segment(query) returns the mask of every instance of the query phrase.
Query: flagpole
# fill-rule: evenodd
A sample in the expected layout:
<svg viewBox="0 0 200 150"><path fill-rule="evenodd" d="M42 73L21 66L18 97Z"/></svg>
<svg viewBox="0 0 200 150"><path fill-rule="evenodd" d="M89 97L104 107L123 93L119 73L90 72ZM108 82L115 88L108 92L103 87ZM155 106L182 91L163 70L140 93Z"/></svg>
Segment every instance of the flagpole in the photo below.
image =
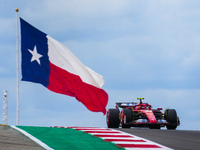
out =
<svg viewBox="0 0 200 150"><path fill-rule="evenodd" d="M19 9L17 7L16 9L16 29L17 27L16 32L17 32L16 35L17 41L16 39L16 43L17 57L16 55L17 59L16 57L17 61L17 112L16 125L19 125L19 33L18 18L18 13Z"/></svg>

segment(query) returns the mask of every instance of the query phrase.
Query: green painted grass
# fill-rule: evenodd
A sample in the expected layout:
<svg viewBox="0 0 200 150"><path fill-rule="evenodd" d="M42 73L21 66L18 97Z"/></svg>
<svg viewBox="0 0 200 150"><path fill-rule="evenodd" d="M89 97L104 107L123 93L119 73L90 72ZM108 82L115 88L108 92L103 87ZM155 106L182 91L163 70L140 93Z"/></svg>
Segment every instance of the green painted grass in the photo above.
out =
<svg viewBox="0 0 200 150"><path fill-rule="evenodd" d="M21 126L16 126L19 128L27 132L47 145L52 148L56 150L121 150L123 149L118 147L113 143L103 141L101 138L98 138L86 133L72 129L66 128L61 128L41 127Z"/></svg>

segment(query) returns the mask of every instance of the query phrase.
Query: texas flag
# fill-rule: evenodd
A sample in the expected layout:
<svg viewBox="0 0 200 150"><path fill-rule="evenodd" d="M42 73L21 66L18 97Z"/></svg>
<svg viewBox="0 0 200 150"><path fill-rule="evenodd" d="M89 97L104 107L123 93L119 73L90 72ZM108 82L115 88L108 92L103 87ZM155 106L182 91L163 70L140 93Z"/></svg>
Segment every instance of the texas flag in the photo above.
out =
<svg viewBox="0 0 200 150"><path fill-rule="evenodd" d="M50 90L57 93L63 94L74 97L80 102L86 106L90 111L97 112L102 112L106 115L106 107L108 100L108 94L101 88L104 84L103 77L91 69L87 67L74 55L63 45L48 35L32 26L21 18L20 17L21 31L21 43L22 65L22 80L41 84Z"/></svg>

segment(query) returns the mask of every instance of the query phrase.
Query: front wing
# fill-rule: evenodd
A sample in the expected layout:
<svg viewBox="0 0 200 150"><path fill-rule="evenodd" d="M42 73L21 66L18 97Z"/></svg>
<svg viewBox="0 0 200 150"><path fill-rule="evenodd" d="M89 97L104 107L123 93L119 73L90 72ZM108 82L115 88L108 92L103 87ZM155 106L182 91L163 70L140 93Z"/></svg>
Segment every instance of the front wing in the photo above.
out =
<svg viewBox="0 0 200 150"><path fill-rule="evenodd" d="M146 127L153 126L157 125L158 127L158 125L162 127L166 126L164 125L168 125L171 124L166 121L167 120L161 119L157 120L157 122L155 123L151 123L147 121L149 120L145 119L137 119L139 120L135 120L131 122L125 123L123 124L128 125L134 127L139 127L137 126L142 127Z"/></svg>

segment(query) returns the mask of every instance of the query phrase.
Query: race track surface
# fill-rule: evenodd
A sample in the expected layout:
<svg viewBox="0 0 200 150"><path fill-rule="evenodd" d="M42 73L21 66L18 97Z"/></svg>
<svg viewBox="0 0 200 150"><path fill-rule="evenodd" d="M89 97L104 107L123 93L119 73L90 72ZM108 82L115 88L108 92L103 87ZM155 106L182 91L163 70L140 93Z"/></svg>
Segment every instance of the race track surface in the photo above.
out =
<svg viewBox="0 0 200 150"><path fill-rule="evenodd" d="M194 131L176 130L168 130L150 129L139 129L135 128L125 129L120 128L116 130L118 130L131 134L147 139L152 141L163 145L176 150L199 150L200 148L200 131Z"/></svg>
<svg viewBox="0 0 200 150"><path fill-rule="evenodd" d="M199 150L200 148L200 131L195 131L175 130L167 130L147 129L141 129L135 128L127 129L117 128L117 130L123 131L123 132L135 135L146 139L163 145L170 148L177 150ZM0 126L0 149L4 150L43 150L43 148L18 131L8 126Z"/></svg>
<svg viewBox="0 0 200 150"><path fill-rule="evenodd" d="M0 149L3 150L44 150L43 148L25 136L21 133L8 126L0 126Z"/></svg>

